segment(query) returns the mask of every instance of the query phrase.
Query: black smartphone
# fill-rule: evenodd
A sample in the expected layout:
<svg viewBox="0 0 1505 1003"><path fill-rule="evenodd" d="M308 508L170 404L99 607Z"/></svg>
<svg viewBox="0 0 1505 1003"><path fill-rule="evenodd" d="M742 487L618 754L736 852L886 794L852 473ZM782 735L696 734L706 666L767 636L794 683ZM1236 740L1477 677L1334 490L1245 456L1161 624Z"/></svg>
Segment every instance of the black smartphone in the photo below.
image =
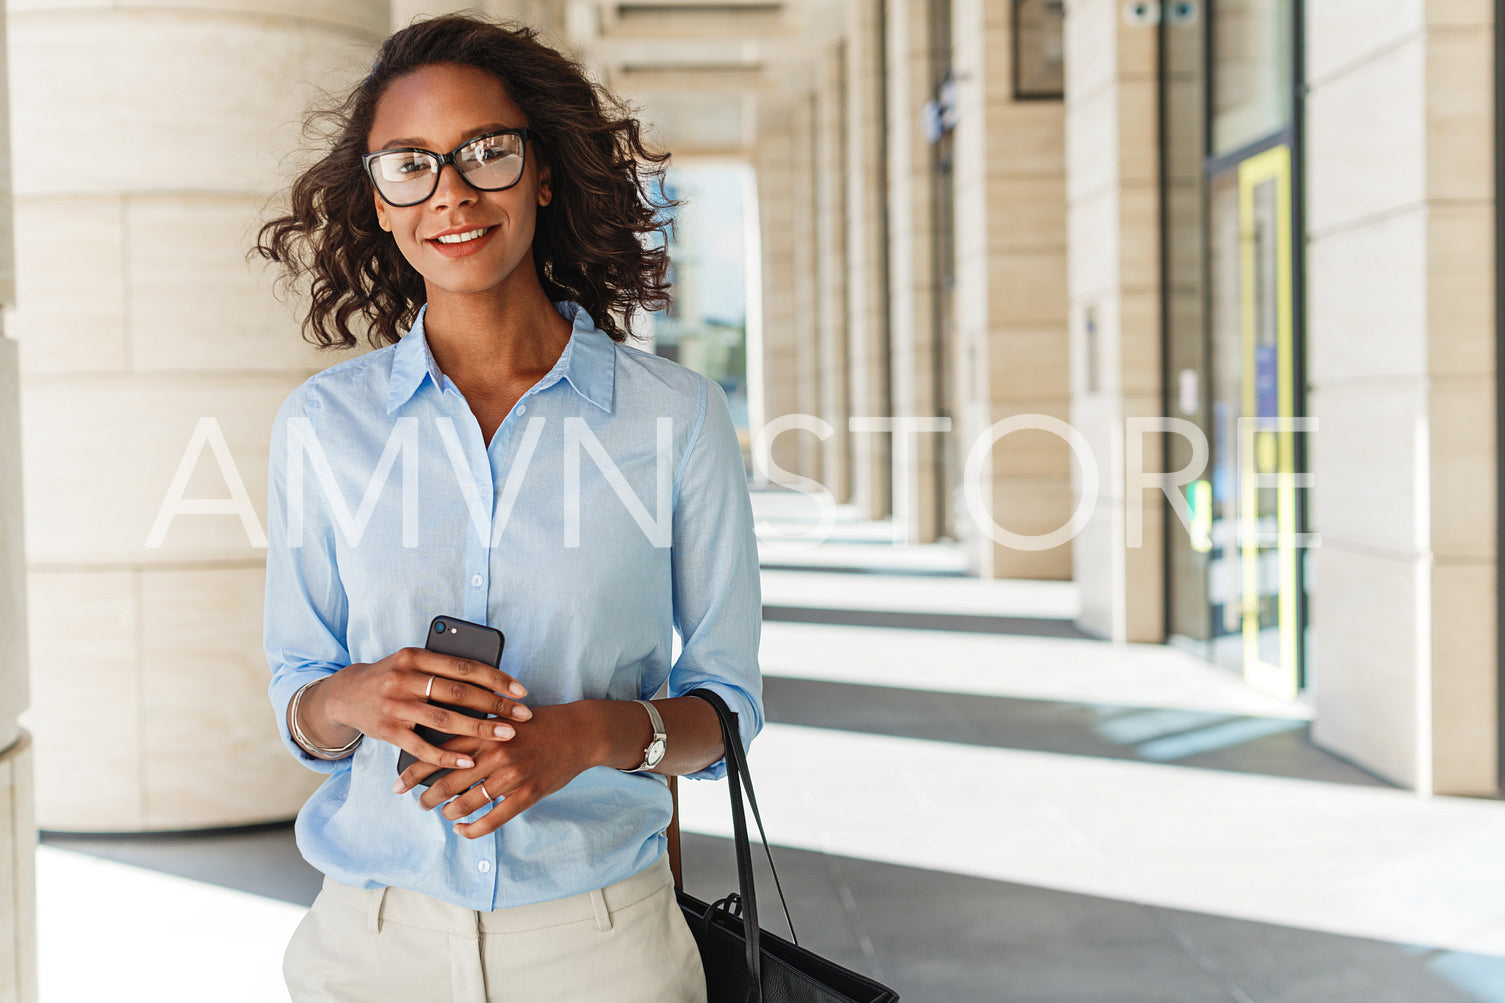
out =
<svg viewBox="0 0 1505 1003"><path fill-rule="evenodd" d="M455 617L437 616L432 620L427 633L426 650L462 657L494 666L499 666L505 642L504 635L494 628L461 620ZM415 725L415 732L432 745L441 746L455 736L424 725ZM487 713L467 707L430 700L431 704L475 718L487 718ZM398 761L397 770L400 774L417 761L417 757L403 749ZM452 772L449 768L441 768L419 783L426 786Z"/></svg>

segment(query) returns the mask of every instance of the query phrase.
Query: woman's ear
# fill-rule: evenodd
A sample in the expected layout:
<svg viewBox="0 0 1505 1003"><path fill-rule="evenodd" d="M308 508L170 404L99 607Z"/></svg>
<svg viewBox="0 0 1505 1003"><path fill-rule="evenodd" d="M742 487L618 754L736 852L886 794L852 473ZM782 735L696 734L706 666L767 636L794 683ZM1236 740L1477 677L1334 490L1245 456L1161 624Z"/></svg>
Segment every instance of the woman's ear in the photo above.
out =
<svg viewBox="0 0 1505 1003"><path fill-rule="evenodd" d="M392 228L386 212L386 206L379 196L373 192L373 196L378 222L382 230L390 232Z"/></svg>
<svg viewBox="0 0 1505 1003"><path fill-rule="evenodd" d="M540 167L538 194L538 206L548 206L552 200L551 174L547 166Z"/></svg>

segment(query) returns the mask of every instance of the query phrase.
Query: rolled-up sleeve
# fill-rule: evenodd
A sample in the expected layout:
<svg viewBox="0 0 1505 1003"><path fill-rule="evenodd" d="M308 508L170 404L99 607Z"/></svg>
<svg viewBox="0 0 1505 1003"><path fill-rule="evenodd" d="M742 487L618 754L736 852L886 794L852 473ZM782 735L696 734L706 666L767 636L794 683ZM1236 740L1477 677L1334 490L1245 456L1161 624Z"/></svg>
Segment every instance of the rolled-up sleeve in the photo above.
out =
<svg viewBox="0 0 1505 1003"><path fill-rule="evenodd" d="M287 725L287 706L298 689L351 663L345 641L348 613L347 597L338 573L330 523L312 478L305 478L299 497L288 497L289 420L309 418L304 384L285 400L273 424L268 475L268 545L264 610L264 647L271 673L269 695L281 736L291 753L313 772L332 773L349 768L350 758L330 762L307 755L292 738ZM288 539L289 505L302 506L302 541Z"/></svg>
<svg viewBox="0 0 1505 1003"><path fill-rule="evenodd" d="M703 380L700 427L684 457L675 500L672 548L673 604L674 619L683 647L669 674L667 694L675 698L699 687L715 691L737 715L744 750L763 726L762 686L758 655L761 626L761 592L753 517L741 452L725 396L718 384ZM688 776L694 779L720 779L726 773L725 760Z"/></svg>

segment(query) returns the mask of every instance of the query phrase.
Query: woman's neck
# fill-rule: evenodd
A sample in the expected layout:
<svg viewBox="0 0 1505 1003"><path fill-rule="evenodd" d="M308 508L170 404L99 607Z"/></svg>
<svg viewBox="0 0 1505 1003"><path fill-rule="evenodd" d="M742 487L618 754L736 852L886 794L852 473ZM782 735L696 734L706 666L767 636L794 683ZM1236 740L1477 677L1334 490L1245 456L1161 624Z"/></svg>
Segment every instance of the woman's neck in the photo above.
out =
<svg viewBox="0 0 1505 1003"><path fill-rule="evenodd" d="M519 289L497 289L484 294L458 295L431 289L424 322L426 340L440 370L457 384L504 382L526 375L540 375L552 368L569 340L572 325L551 304L534 274L532 283Z"/></svg>

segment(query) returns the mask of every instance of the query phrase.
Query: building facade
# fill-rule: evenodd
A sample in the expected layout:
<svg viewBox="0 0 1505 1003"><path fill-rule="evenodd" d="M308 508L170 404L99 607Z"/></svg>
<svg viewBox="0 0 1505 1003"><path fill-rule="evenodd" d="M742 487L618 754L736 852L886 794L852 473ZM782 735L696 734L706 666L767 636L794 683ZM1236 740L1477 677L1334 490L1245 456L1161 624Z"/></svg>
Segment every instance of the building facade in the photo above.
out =
<svg viewBox="0 0 1505 1003"><path fill-rule="evenodd" d="M892 517L898 542L959 541L978 576L1075 580L1084 630L1114 641L1183 644L1261 688L1311 703L1318 744L1419 794L1499 795L1501 766L1500 459L1500 0L802 0L684 4L657 0L487 0L482 9L533 23L636 103L679 163L740 161L755 168L758 242L747 325L749 414L776 465L871 518ZM315 780L287 759L266 715L259 633L266 435L278 402L306 375L331 363L296 340L294 317L242 257L256 219L295 166L296 124L320 85L335 91L364 70L381 36L415 16L467 5L423 0L180 0L71 7L12 0L5 7L14 142L50 154L16 161L13 283L9 200L0 199L1 385L1 412L0 621L0 861L22 878L0 905L18 953L0 999L33 999L30 862L35 829L138 831L215 827L290 818ZM158 540L153 528L170 488L189 498L251 498L254 518L183 519ZM85 131L119 156L60 156ZM110 758L69 756L79 726Z"/></svg>
<svg viewBox="0 0 1505 1003"><path fill-rule="evenodd" d="M814 102L844 109L846 149L800 167L807 179L770 181L770 198L803 200L793 219L845 213L844 243L821 243L821 258L845 255L844 317L801 317L764 333L767 372L846 354L846 385L767 381L767 414L820 413L834 431L824 451L789 449L792 467L871 515L892 514L910 540L959 539L982 576L1074 578L1082 597L1081 626L1112 641L1178 643L1241 674L1254 686L1312 704L1316 742L1391 781L1424 793L1499 793L1497 240L1497 5L1486 0L1372 5L1265 0L1162 3L851 0L839 40L824 51ZM799 298L801 233L765 215L767 295ZM817 145L833 130L780 114L755 148L787 171L791 128ZM916 419L881 445L866 433L865 402L887 401L886 416ZM823 171L844 171L843 201L832 207Z"/></svg>
<svg viewBox="0 0 1505 1003"><path fill-rule="evenodd" d="M787 3L493 0L484 9L535 23L638 105L677 160L751 163L758 207L757 304L749 302L748 410L754 427L800 418L768 443L772 461L870 518L892 517L897 541L959 540L979 576L1075 580L1084 630L1117 642L1181 643L1267 690L1312 703L1316 742L1397 784L1424 793L1496 796L1500 788L1499 109L1500 3L1493 0L1185 0L810 0ZM36 821L49 830L136 831L214 827L290 818L315 780L287 759L266 716L259 633L266 435L278 402L306 375L331 363L296 340L294 317L242 257L256 218L291 171L303 107L362 72L382 35L416 15L464 6L415 0L190 0L63 9L37 0L8 0L11 132L21 148L60 151L83 129L120 157L25 157L14 174L15 284L8 264L10 213L0 214L0 378L20 415L0 413L0 465L20 470L0 509L0 780L0 828L15 874L30 874L33 761ZM255 519L187 519L154 539L165 491L189 498L252 498ZM30 886L21 881L4 906L27 944ZM77 726L113 754L100 762L67 754ZM29 999L24 958L0 998Z"/></svg>

